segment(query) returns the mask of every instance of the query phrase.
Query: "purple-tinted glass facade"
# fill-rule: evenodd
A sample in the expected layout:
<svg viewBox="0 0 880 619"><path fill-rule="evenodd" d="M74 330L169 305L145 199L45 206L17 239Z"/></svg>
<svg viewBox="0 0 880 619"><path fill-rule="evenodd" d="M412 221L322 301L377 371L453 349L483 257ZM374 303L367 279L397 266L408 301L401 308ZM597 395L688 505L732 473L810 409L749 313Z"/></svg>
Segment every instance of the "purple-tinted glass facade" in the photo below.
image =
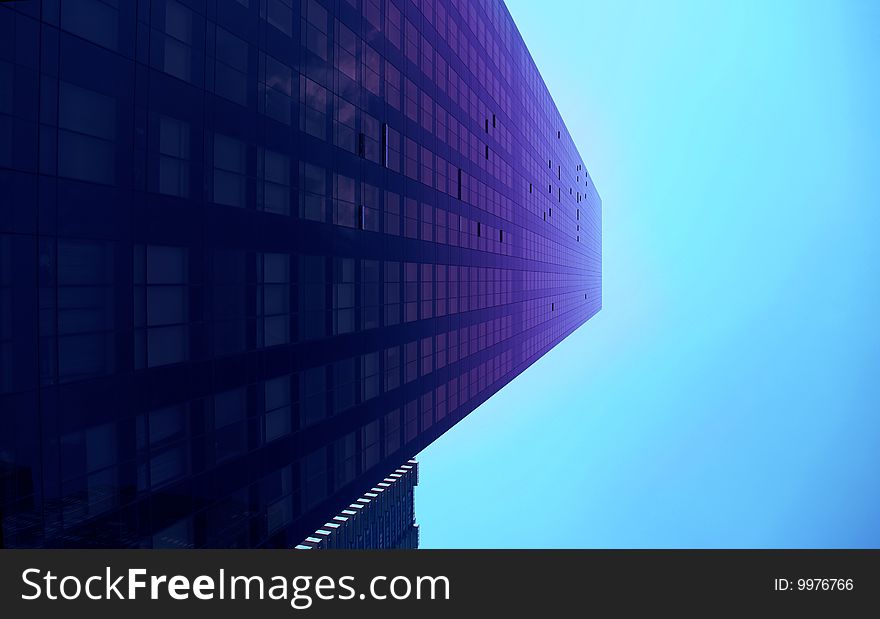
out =
<svg viewBox="0 0 880 619"><path fill-rule="evenodd" d="M0 4L0 546L292 547L393 469L417 453L597 312L601 306L601 202L585 166L504 4L494 0L36 0Z"/></svg>

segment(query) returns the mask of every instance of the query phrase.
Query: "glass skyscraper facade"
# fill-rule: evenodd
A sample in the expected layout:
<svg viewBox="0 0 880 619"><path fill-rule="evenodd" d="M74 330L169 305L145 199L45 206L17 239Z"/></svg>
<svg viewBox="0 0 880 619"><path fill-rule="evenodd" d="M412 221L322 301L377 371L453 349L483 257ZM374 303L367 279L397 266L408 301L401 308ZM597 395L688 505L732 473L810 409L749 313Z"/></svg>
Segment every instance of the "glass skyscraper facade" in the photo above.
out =
<svg viewBox="0 0 880 619"><path fill-rule="evenodd" d="M504 4L496 0L32 0L0 4L0 512L3 546L206 547L292 547L497 391L601 308L601 202L586 168Z"/></svg>

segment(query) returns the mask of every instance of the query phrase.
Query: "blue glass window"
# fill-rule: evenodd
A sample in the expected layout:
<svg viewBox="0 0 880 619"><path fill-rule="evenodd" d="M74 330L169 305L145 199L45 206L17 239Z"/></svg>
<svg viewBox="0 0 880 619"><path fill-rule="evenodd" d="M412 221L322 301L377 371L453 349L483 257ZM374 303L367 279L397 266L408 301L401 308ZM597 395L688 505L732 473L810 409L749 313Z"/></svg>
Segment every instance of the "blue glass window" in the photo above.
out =
<svg viewBox="0 0 880 619"><path fill-rule="evenodd" d="M244 387L219 393L214 396L214 444L216 461L219 462L244 452L247 444L247 435L245 426L246 412L246 393Z"/></svg>
<svg viewBox="0 0 880 619"><path fill-rule="evenodd" d="M268 212L286 215L290 214L290 159L288 155L261 147L258 152L258 172L260 180L257 199L259 208Z"/></svg>
<svg viewBox="0 0 880 619"><path fill-rule="evenodd" d="M355 203L355 183L354 179L338 173L333 173L334 182L333 187L333 223L342 226L352 228L358 227L357 218L357 209Z"/></svg>
<svg viewBox="0 0 880 619"><path fill-rule="evenodd" d="M12 132L13 94L14 74L12 65L6 62L0 61L0 166L10 166L12 159Z"/></svg>
<svg viewBox="0 0 880 619"><path fill-rule="evenodd" d="M325 221L326 183L326 174L323 168L307 163L301 162L300 178L302 190L301 195L300 218L316 221Z"/></svg>
<svg viewBox="0 0 880 619"><path fill-rule="evenodd" d="M380 351L364 354L361 358L361 400L366 401L378 396L381 392L381 384Z"/></svg>
<svg viewBox="0 0 880 619"><path fill-rule="evenodd" d="M384 416L385 435L385 458L396 452L400 447L401 434L400 431L400 409L395 409Z"/></svg>
<svg viewBox="0 0 880 619"><path fill-rule="evenodd" d="M335 258L334 263L333 308L333 334L335 335L353 332L355 328L355 268L353 259Z"/></svg>
<svg viewBox="0 0 880 619"><path fill-rule="evenodd" d="M325 296L326 282L324 257L302 255L300 259L300 274L299 281L301 320L301 333L304 339L317 339L325 336L327 329L327 312Z"/></svg>
<svg viewBox="0 0 880 619"><path fill-rule="evenodd" d="M334 445L335 467L334 466L335 478L335 483L334 488L339 489L349 483L354 479L356 472L356 433L350 432L337 440Z"/></svg>
<svg viewBox="0 0 880 619"><path fill-rule="evenodd" d="M293 74L291 68L287 65L267 54L261 52L260 59L261 63L260 72L262 79L260 84L261 96L259 100L260 112L277 121L287 125L291 125L291 112L293 92Z"/></svg>
<svg viewBox="0 0 880 619"><path fill-rule="evenodd" d="M365 330L380 327L381 304L380 289L381 283L379 261L364 259L361 263L361 328Z"/></svg>
<svg viewBox="0 0 880 619"><path fill-rule="evenodd" d="M184 549L193 548L192 517L187 517L164 529L158 532L152 536L152 547L156 549Z"/></svg>
<svg viewBox="0 0 880 619"><path fill-rule="evenodd" d="M393 346L384 350L384 388L385 392L391 391L400 386L401 366L400 346Z"/></svg>
<svg viewBox="0 0 880 619"><path fill-rule="evenodd" d="M313 136L322 140L326 140L327 107L329 100L328 90L316 82L303 75L300 82L300 99L303 105L301 106L300 129Z"/></svg>
<svg viewBox="0 0 880 619"><path fill-rule="evenodd" d="M266 443L290 433L292 427L291 418L291 376L283 376L265 381L264 386L264 433Z"/></svg>
<svg viewBox="0 0 880 619"><path fill-rule="evenodd" d="M165 10L165 22L164 59L163 69L167 73L188 82L192 82L192 45L193 19L192 10L173 0L167 0Z"/></svg>
<svg viewBox="0 0 880 619"><path fill-rule="evenodd" d="M260 255L259 284L258 288L257 309L260 318L258 339L261 346L272 346L288 343L290 338L290 257L286 254L265 253Z"/></svg>
<svg viewBox="0 0 880 619"><path fill-rule="evenodd" d="M61 473L63 482L62 491L65 497L62 507L63 526L70 527L87 518L96 516L112 508L117 504L118 494L118 456L117 427L115 421L64 434L61 438Z"/></svg>
<svg viewBox="0 0 880 619"><path fill-rule="evenodd" d="M10 235L0 235L0 393L11 391L13 380L13 316L12 311L14 302L13 289L13 281L12 244Z"/></svg>
<svg viewBox="0 0 880 619"><path fill-rule="evenodd" d="M302 470L304 495L303 502L307 509L315 506L327 496L328 484L327 461L327 451L326 447L322 447L310 453L304 458Z"/></svg>
<svg viewBox="0 0 880 619"><path fill-rule="evenodd" d="M134 249L135 368L152 367L185 361L189 356L188 306L188 258L186 248L154 245L136 245Z"/></svg>
<svg viewBox="0 0 880 619"><path fill-rule="evenodd" d="M380 427L379 421L377 420L363 426L361 430L361 442L362 448L361 465L362 471L367 471L377 464L381 458Z"/></svg>
<svg viewBox="0 0 880 619"><path fill-rule="evenodd" d="M286 526L292 519L294 514L293 501L293 483L291 466L287 465L269 474L260 481L260 501L266 504L266 518L267 530L270 535Z"/></svg>
<svg viewBox="0 0 880 619"><path fill-rule="evenodd" d="M108 184L113 183L115 179L116 104L114 98L65 82L60 82L59 117L58 172L61 176Z"/></svg>
<svg viewBox="0 0 880 619"><path fill-rule="evenodd" d="M303 23L302 39L306 48L318 58L325 62L328 60L328 11L315 0L303 0L302 5L303 16L307 19Z"/></svg>
<svg viewBox="0 0 880 619"><path fill-rule="evenodd" d="M214 92L218 95L241 105L247 105L249 44L219 26L216 29L216 54L214 70L215 74Z"/></svg>
<svg viewBox="0 0 880 619"><path fill-rule="evenodd" d="M159 189L160 193L182 197L187 197L189 193L189 174L190 136L188 123L162 115L160 119L159 160Z"/></svg>
<svg viewBox="0 0 880 619"><path fill-rule="evenodd" d="M335 363L333 367L334 371L334 411L337 413L344 411L355 405L357 377L355 359L349 358Z"/></svg>
<svg viewBox="0 0 880 619"><path fill-rule="evenodd" d="M246 285L247 252L238 250L214 251L213 258L213 298L212 309L214 329L214 354L218 356L243 352L246 348L247 340L248 307L250 299Z"/></svg>
<svg viewBox="0 0 880 619"><path fill-rule="evenodd" d="M289 37L293 35L293 0L265 0L261 3L260 12L262 18Z"/></svg>
<svg viewBox="0 0 880 619"><path fill-rule="evenodd" d="M395 261L386 261L384 264L384 283L383 287L384 301L384 310L385 326L394 325L400 323L401 315L401 298L400 289L401 285L400 274L400 263Z"/></svg>
<svg viewBox="0 0 880 619"><path fill-rule="evenodd" d="M108 2L104 0L79 0L74 2L66 1L60 2L61 16L60 24L63 29L104 47L115 50L118 42L118 11L116 1Z"/></svg>
<svg viewBox="0 0 880 619"><path fill-rule="evenodd" d="M310 368L301 373L301 401L303 425L310 426L326 418L327 411L326 404L326 371L324 366Z"/></svg>
<svg viewBox="0 0 880 619"><path fill-rule="evenodd" d="M138 450L147 453L146 463L138 468L139 488L155 488L180 478L189 472L189 447L187 437L187 405L181 404L152 411L146 415L138 418Z"/></svg>
<svg viewBox="0 0 880 619"><path fill-rule="evenodd" d="M61 240L58 245L58 288L57 292L58 316L58 363L59 381L66 382L106 374L113 371L115 354L113 290L114 282L114 264L111 244L100 242Z"/></svg>
<svg viewBox="0 0 880 619"><path fill-rule="evenodd" d="M244 208L246 205L246 191L247 187L246 168L246 148L243 141L218 133L214 137L214 168L213 199L214 203Z"/></svg>

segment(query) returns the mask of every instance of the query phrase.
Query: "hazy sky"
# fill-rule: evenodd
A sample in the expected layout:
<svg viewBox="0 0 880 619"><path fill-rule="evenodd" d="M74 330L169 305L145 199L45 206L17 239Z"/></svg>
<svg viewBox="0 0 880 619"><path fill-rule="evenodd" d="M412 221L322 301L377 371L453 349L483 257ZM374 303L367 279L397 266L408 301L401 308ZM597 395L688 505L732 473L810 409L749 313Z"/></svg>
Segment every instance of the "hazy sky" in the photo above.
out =
<svg viewBox="0 0 880 619"><path fill-rule="evenodd" d="M603 197L603 311L422 453L417 510L423 547L880 547L880 198L880 2L704 2L509 0L507 4Z"/></svg>

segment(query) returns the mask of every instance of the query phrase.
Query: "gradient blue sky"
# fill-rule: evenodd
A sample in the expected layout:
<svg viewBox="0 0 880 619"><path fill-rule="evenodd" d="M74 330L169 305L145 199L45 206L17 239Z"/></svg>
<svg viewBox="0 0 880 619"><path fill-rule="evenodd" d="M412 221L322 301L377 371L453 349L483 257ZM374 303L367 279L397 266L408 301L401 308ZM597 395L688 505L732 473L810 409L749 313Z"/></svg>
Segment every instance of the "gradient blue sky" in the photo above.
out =
<svg viewBox="0 0 880 619"><path fill-rule="evenodd" d="M880 547L880 198L880 2L789 1L667 2L508 0L508 6L590 170L603 201L603 311L421 454L417 509L423 547Z"/></svg>

